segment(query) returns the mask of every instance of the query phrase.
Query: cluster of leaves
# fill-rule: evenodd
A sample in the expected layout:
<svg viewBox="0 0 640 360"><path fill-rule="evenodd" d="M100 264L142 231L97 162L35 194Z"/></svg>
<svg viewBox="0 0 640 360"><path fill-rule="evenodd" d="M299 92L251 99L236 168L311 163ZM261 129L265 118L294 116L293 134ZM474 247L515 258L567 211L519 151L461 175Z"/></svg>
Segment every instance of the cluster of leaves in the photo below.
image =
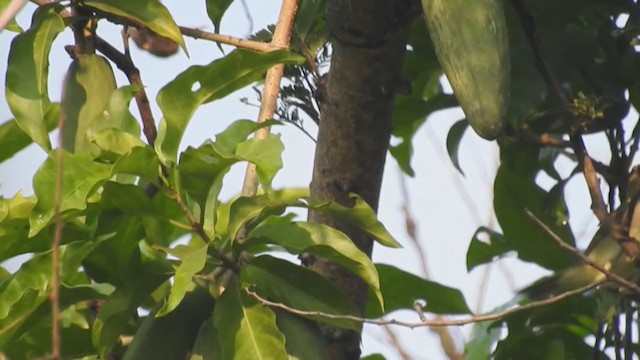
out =
<svg viewBox="0 0 640 360"><path fill-rule="evenodd" d="M637 50L639 9L635 2L600 0L544 0L526 3L536 28L532 30L515 9L516 1L505 1L512 69L511 78L511 98L505 132L499 139L501 161L494 183L494 207L501 230L481 227L472 239L467 255L468 271L504 256L515 254L521 260L537 264L552 271L559 271L576 262L572 256L557 247L523 212L526 207L546 223L568 244L575 245L575 236L568 224L569 213L564 198L565 185L582 171L568 140L569 135L594 134L610 144L610 160L595 165L609 187L609 207L616 208L615 193L624 194L639 139L638 120L627 117L631 108L638 109L637 93L640 85L637 70L640 65L640 55ZM603 348L622 343L614 341L615 335L620 336L617 314L627 303L621 294L615 295L616 301L603 301L611 295L598 292L512 316L491 326L478 327L467 351L478 358L488 358L493 344L498 344L493 355L497 358L587 358L594 352L606 357ZM394 117L394 135L402 140L390 150L406 174L413 174L410 162L413 153L411 139L429 115L436 111L456 106L455 97L444 92L439 80L442 72L423 23L418 20L412 29L405 66L405 76L412 81L413 93L409 96L398 96ZM463 118L452 126L447 139L447 149L454 164L459 171L458 150L468 126ZM539 71L545 65L551 70L553 78L569 99L560 105L552 89ZM583 340L596 332L599 325L608 342L595 350ZM568 158L575 166L568 176L561 176L556 169L558 157ZM554 183L550 190L543 190L536 181L541 173L548 175ZM528 37L533 30L543 49L536 49ZM499 331L500 325L507 325L508 337ZM635 304L628 311L629 320L634 318ZM541 64L535 53L540 52L545 63Z"/></svg>
<svg viewBox="0 0 640 360"><path fill-rule="evenodd" d="M425 311L452 314L470 313L461 292L417 277L389 265L376 265L341 232L324 225L295 220L287 208L301 207L331 214L360 228L384 246L400 246L376 218L373 210L354 194L352 208L310 198L306 189L273 190L271 183L281 166L282 143L276 134L264 139L249 138L256 129L278 123L257 124L248 120L235 121L212 141L178 152L182 136L196 108L261 80L267 69L276 64L301 64L306 57L286 51L259 53L236 50L206 65L189 67L162 88L157 98L163 116L153 148L140 139L140 126L129 110L129 102L141 89L136 86L116 87L111 66L95 54L77 54L70 66L61 103L51 100L47 84L50 51L55 38L66 29L60 6L53 5L37 8L30 28L14 35L7 65L6 98L14 117L0 126L0 145L2 162L33 142L49 154L32 179L34 195L0 199L0 262L26 253L32 256L13 274L0 267L0 352L12 359L42 358L50 352L52 272L52 242L56 232L56 206L64 226L60 251L60 296L63 358L70 358L179 359L190 355L192 359L270 358L329 358L315 324L308 319L350 329L360 329L360 322L316 316L306 319L263 306L248 290L292 308L336 315L360 315L354 304L335 285L310 270L272 255L278 251L292 254L311 253L333 261L362 278L372 289L366 316L377 317L394 310L410 308L416 298L426 299ZM159 1L87 0L77 4L85 15L114 16L144 26L184 47L182 35L167 9ZM219 197L226 173L237 162L255 163L263 193L250 197L238 197L224 203ZM65 119L63 149L53 149L48 135L62 115ZM207 1L208 12L217 30L229 2Z"/></svg>

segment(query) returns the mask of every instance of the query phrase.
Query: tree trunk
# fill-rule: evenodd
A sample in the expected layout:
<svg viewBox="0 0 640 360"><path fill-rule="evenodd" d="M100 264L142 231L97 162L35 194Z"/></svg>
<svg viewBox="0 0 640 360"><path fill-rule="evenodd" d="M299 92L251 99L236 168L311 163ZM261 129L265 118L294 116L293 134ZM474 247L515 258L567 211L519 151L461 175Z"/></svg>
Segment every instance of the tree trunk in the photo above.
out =
<svg viewBox="0 0 640 360"><path fill-rule="evenodd" d="M328 0L326 17L333 47L332 59L321 116L310 195L315 198L336 201L345 205L352 205L348 195L351 191L358 194L377 210L384 166L390 138L392 115L396 90L402 82L402 68L410 24L420 10L420 2L411 0ZM320 258L306 257L305 261L309 267L333 281L342 288L362 312L366 304L367 287L361 280L342 268ZM325 327L323 331L332 359L360 359L360 333ZM358 247L370 256L372 251L372 240L364 233L346 225L338 219L316 212L310 212L309 221L327 224L346 233Z"/></svg>

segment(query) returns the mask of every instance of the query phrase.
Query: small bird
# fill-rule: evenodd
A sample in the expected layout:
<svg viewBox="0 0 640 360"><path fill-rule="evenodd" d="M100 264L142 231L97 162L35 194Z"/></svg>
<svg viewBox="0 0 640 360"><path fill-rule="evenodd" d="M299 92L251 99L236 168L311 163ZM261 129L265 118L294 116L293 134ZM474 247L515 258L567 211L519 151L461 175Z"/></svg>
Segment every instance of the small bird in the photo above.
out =
<svg viewBox="0 0 640 360"><path fill-rule="evenodd" d="M623 278L635 283L640 279L640 269L637 265L637 257L640 250L640 166L635 166L630 173L626 197L622 204L603 221L586 250L585 255L593 262ZM531 299L539 299L558 294L558 293L582 287L604 279L607 276L597 269L585 263L571 266L549 277L544 278L519 291Z"/></svg>

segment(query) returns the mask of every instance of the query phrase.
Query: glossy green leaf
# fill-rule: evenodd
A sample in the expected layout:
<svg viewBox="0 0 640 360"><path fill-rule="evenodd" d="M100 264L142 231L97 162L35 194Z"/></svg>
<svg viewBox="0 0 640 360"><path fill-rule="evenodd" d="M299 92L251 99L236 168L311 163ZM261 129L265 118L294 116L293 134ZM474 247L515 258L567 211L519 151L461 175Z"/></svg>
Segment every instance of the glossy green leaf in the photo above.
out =
<svg viewBox="0 0 640 360"><path fill-rule="evenodd" d="M372 317L376 318L396 310L405 309L413 309L413 305L416 300L423 300L427 303L423 308L424 311L438 314L469 314L471 311L466 303L465 298L459 290L445 286L435 282L424 279L390 265L380 264L376 264L376 268L380 278L380 288L384 299L385 309L385 313L376 307L375 302L369 301L365 312L367 317ZM374 298L373 297L370 290L370 299Z"/></svg>
<svg viewBox="0 0 640 360"><path fill-rule="evenodd" d="M140 137L141 131L140 126L137 120L131 113L129 109L130 103L133 97L142 89L138 86L131 85L122 87L114 91L111 95L105 109L97 117L88 130L87 136L90 138L96 133L104 129L111 128L119 129L128 133L136 137Z"/></svg>
<svg viewBox="0 0 640 360"><path fill-rule="evenodd" d="M0 126L0 144L2 144L3 151L0 154L0 163L1 163L9 159L32 143L33 141L19 126L15 119L11 119L1 125ZM58 104L53 104L49 112L45 115L46 131L49 132L57 127L60 112Z"/></svg>
<svg viewBox="0 0 640 360"><path fill-rule="evenodd" d="M256 287L256 291L265 297L283 304L295 309L306 311L318 311L326 314L358 316L358 310L355 306L338 287L313 271L285 260L279 259L266 255L252 259L249 264L243 267L241 275L242 282ZM320 316L313 316L312 319L338 326L352 329L358 331L361 323L345 320L335 320Z"/></svg>
<svg viewBox="0 0 640 360"><path fill-rule="evenodd" d="M464 119L453 124L448 133L446 141L446 146L450 159L457 170L464 176L464 173L461 168L459 162L459 147L466 130L469 126L467 121Z"/></svg>
<svg viewBox="0 0 640 360"><path fill-rule="evenodd" d="M31 28L13 39L9 55L6 77L5 89L6 99L17 124L33 141L47 151L51 149L48 132L46 117L52 106L48 93L48 81L49 53L53 42L59 33L64 30L64 23L54 7L41 7L36 11Z"/></svg>
<svg viewBox="0 0 640 360"><path fill-rule="evenodd" d="M279 329L286 338L285 346L290 360L328 360L331 358L319 329L316 324L308 320L299 317L280 309L272 309L276 315L276 322Z"/></svg>
<svg viewBox="0 0 640 360"><path fill-rule="evenodd" d="M178 257L181 261L179 266L175 270L174 282L167 300L157 314L157 316L165 316L176 308L180 303L192 285L193 277L203 269L206 263L208 246L203 240L196 236L194 236L187 246L183 247L182 251L178 252L172 251L171 254Z"/></svg>
<svg viewBox="0 0 640 360"><path fill-rule="evenodd" d="M107 165L94 162L85 155L76 155L64 152L63 157L64 174L62 184L60 209L61 213L73 210L85 210L88 197L94 193L100 185L110 177L111 167ZM29 219L31 228L29 234L30 238L39 233L54 217L54 202L56 189L57 159L57 150L53 150L43 164L37 171L33 179L33 188L38 201Z"/></svg>
<svg viewBox="0 0 640 360"><path fill-rule="evenodd" d="M193 348L199 332L205 321L211 321L210 317L214 308L214 300L206 289L199 287L192 291L187 293L183 301L174 311L163 317L156 317L154 312L145 318L135 334L134 339L121 360L135 360L144 359L167 360L186 359Z"/></svg>
<svg viewBox="0 0 640 360"><path fill-rule="evenodd" d="M116 88L115 76L109 63L104 57L94 54L87 54L76 57L68 68L63 87L63 94L61 102L62 114L65 120L63 129L62 144L65 149L71 152L78 152L85 149L90 131L94 126L95 122L101 120L105 109L108 105L112 95Z"/></svg>
<svg viewBox="0 0 640 360"><path fill-rule="evenodd" d="M262 79L265 72L274 65L282 63L289 64L298 64L305 60L298 55L283 51L277 51L266 53L259 53L237 50L230 53L223 58L204 66L192 66L182 73L159 91L157 101L162 111L164 118L159 127L158 141L156 146L162 155L162 161L176 162L176 154L184 131L195 110L201 105L224 97L235 91Z"/></svg>
<svg viewBox="0 0 640 360"><path fill-rule="evenodd" d="M205 209L205 205L208 200L217 201L218 195L210 192L213 187L219 187L224 176L232 165L240 161L250 161L256 164L257 172L264 187L270 187L271 181L281 166L281 155L283 147L278 136L270 135L266 140L246 139L258 129L272 125L277 122L269 121L258 124L249 120L237 120L221 133L217 135L214 142L207 142L196 149L189 147L181 155L178 167L181 177L181 188L188 193L191 198L197 202L201 209ZM257 148L259 152L250 151ZM204 217L204 210L200 213Z"/></svg>
<svg viewBox="0 0 640 360"><path fill-rule="evenodd" d="M248 222L266 213L270 214L273 212L281 212L284 208L298 203L298 199L308 194L308 189L285 189L251 197L239 197L231 202L227 217L228 221L227 231L224 231L224 216L221 217L221 221L216 225L216 229L222 234L227 234L231 239L235 239L240 229Z"/></svg>
<svg viewBox="0 0 640 360"><path fill-rule="evenodd" d="M119 158L115 163L112 170L112 174L128 174L140 176L143 179L150 182L157 183L160 172L160 163L157 155L152 148L145 146L132 148L130 152Z"/></svg>
<svg viewBox="0 0 640 360"><path fill-rule="evenodd" d="M214 26L214 30L217 34L220 30L220 24L223 16L227 10L229 6L233 3L233 0L206 0L206 6L207 14L209 18L212 22Z"/></svg>
<svg viewBox="0 0 640 360"><path fill-rule="evenodd" d="M316 200L311 198L307 199L310 209L335 216L341 220L352 224L358 227L373 237L376 241L382 245L393 248L401 248L402 246L387 230L382 223L378 220L375 212L364 199L356 194L349 194L354 203L353 207L346 207L337 203Z"/></svg>
<svg viewBox="0 0 640 360"><path fill-rule="evenodd" d="M36 255L22 265L20 269L9 278L0 284L0 348L13 338L19 328L48 298L51 287L51 252ZM95 245L86 243L75 243L61 247L61 278L63 282L76 272L81 262Z"/></svg>
<svg viewBox="0 0 640 360"><path fill-rule="evenodd" d="M293 254L299 254L305 252L317 255L341 265L361 278L370 286L380 305L383 305L383 296L380 292L380 285L377 272L367 255L356 247L350 239L343 233L324 224L301 222L284 222L280 223L263 225L249 232L242 248L263 244L273 244L281 246Z"/></svg>
<svg viewBox="0 0 640 360"><path fill-rule="evenodd" d="M120 0L86 0L82 2L86 6L94 8L104 12L133 19L149 28L156 33L172 40L181 46L186 51L184 40L180 31L167 8L158 0L138 0L134 1Z"/></svg>
<svg viewBox="0 0 640 360"><path fill-rule="evenodd" d="M96 145L99 149L101 159L116 160L121 156L130 153L133 148L138 147L145 147L146 145L140 138L122 130L114 128L108 128L100 131L92 136L91 142Z"/></svg>
<svg viewBox="0 0 640 360"><path fill-rule="evenodd" d="M222 359L288 360L288 356L285 347L285 338L276 325L275 315L272 310L262 305L243 291L235 282L226 289L218 301L214 313L214 323L218 331L219 339L222 352Z"/></svg>
<svg viewBox="0 0 640 360"><path fill-rule="evenodd" d="M507 241L502 234L485 227L480 227L473 236L467 251L467 256L466 260L467 268L469 272L476 267L480 265L492 262L495 258L505 254L510 251ZM479 238L480 234L484 234L488 237L488 241L484 241Z"/></svg>

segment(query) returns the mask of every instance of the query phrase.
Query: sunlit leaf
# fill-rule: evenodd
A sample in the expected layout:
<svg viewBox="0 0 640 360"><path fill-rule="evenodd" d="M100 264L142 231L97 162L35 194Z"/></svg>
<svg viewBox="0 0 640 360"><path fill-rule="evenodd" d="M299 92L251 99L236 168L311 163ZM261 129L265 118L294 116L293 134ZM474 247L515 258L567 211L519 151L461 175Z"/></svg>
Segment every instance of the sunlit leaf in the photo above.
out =
<svg viewBox="0 0 640 360"><path fill-rule="evenodd" d="M1 125L0 126L0 144L2 144L3 151L0 154L0 163L10 158L34 142L19 126L15 119L11 119ZM46 125L46 131L49 132L57 127L59 116L59 105L53 104L51 108L44 118Z"/></svg>
<svg viewBox="0 0 640 360"><path fill-rule="evenodd" d="M305 252L317 255L341 265L361 278L370 286L381 306L383 303L377 271L366 254L357 248L345 234L324 224L301 222L284 222L280 223L263 225L249 232L245 241L242 245L243 248L261 244L273 244L281 246L293 254L299 254Z"/></svg>
<svg viewBox="0 0 640 360"><path fill-rule="evenodd" d="M179 252L170 252L181 260L180 265L175 269L174 282L167 300L157 314L157 316L164 316L174 310L180 303L189 289L192 285L193 277L204 268L207 257L207 245L203 240L196 236L194 236L186 247Z"/></svg>
<svg viewBox="0 0 640 360"><path fill-rule="evenodd" d="M63 129L62 144L65 149L71 152L78 152L83 150L86 146L88 136L96 121L100 120L116 87L115 76L109 63L104 57L94 54L87 54L76 57L68 68L63 87L63 94L61 102L62 114L65 120Z"/></svg>
<svg viewBox="0 0 640 360"><path fill-rule="evenodd" d="M16 122L23 131L46 151L51 149L46 118L52 107L48 92L48 81L49 53L53 42L59 33L64 30L64 23L53 6L41 7L36 11L31 28L13 39L8 60L5 88L7 103L13 114Z"/></svg>
<svg viewBox="0 0 640 360"><path fill-rule="evenodd" d="M272 66L281 63L298 64L305 60L298 55L283 51L277 51L266 53L259 53L237 50L230 53L223 58L204 66L192 66L182 73L159 91L157 101L165 118L160 122L157 145L163 161L176 162L176 154L184 131L195 110L201 105L224 97L235 91L262 79L265 72Z"/></svg>
<svg viewBox="0 0 640 360"><path fill-rule="evenodd" d="M222 359L288 360L285 346L285 338L276 325L276 320L273 311L257 302L254 298L245 293L235 282L226 289L218 301L214 313L214 323L217 329L222 353Z"/></svg>
<svg viewBox="0 0 640 360"><path fill-rule="evenodd" d="M61 196L60 209L61 213L72 210L84 210L87 205L87 198L105 181L110 177L111 167L107 165L94 162L85 155L76 155L63 152L63 179L60 191ZM43 165L37 171L33 179L33 187L38 201L29 219L31 227L29 237L33 236L40 232L51 220L54 214L54 202L56 190L57 158L57 150L52 150Z"/></svg>

